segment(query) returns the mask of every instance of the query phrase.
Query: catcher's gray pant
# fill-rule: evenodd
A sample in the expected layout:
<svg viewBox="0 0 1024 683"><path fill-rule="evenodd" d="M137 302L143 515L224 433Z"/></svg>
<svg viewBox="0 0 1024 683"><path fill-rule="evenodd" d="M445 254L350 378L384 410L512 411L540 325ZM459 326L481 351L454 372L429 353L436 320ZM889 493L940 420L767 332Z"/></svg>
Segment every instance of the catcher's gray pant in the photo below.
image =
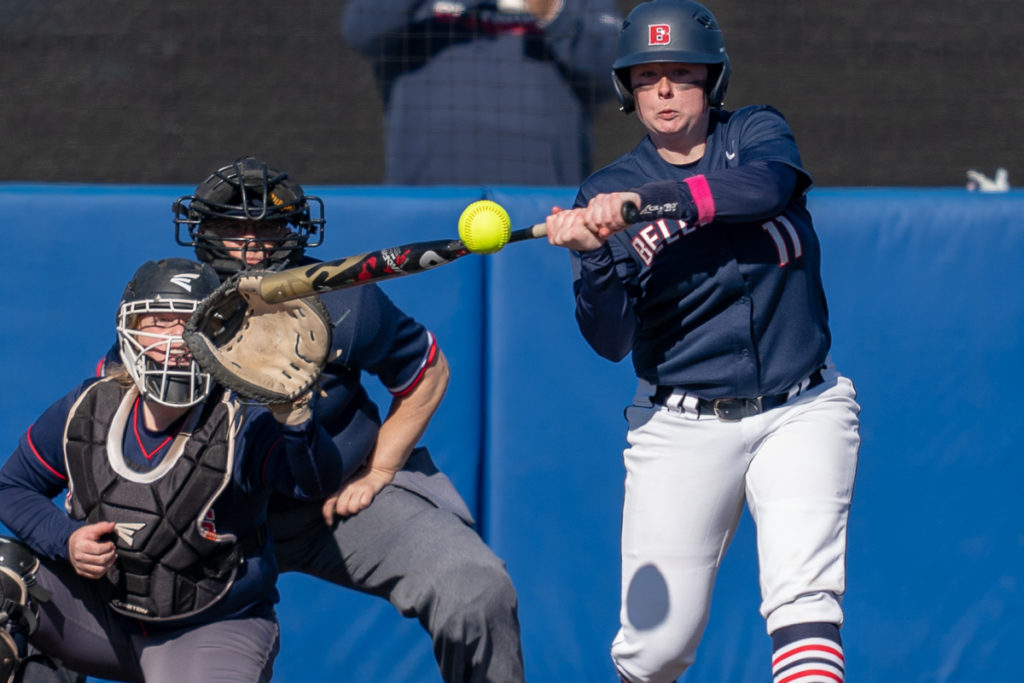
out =
<svg viewBox="0 0 1024 683"><path fill-rule="evenodd" d="M23 659L19 668L13 679L13 683L84 683L88 679L85 675L75 672L62 666L60 662L39 651L35 646L30 646L26 655Z"/></svg>
<svg viewBox="0 0 1024 683"><path fill-rule="evenodd" d="M425 449L417 449L407 466L390 485L386 486L367 508L328 527L323 522L319 503L270 514L270 526L281 571L300 571L342 586L388 599L403 616L416 617L432 637L433 650L444 680L448 683L516 683L524 680L516 593L504 565L465 520L470 516L450 481L433 466Z"/></svg>
<svg viewBox="0 0 1024 683"><path fill-rule="evenodd" d="M151 683L194 681L217 683L265 683L270 681L273 662L279 647L279 631L276 619L269 617L251 617L225 620L178 630L151 631L146 636L126 628L128 621L108 609L96 589L96 581L78 576L68 563L43 560L37 574L38 583L52 593L52 597L40 605L39 627L31 636L32 645L77 671L100 678Z"/></svg>

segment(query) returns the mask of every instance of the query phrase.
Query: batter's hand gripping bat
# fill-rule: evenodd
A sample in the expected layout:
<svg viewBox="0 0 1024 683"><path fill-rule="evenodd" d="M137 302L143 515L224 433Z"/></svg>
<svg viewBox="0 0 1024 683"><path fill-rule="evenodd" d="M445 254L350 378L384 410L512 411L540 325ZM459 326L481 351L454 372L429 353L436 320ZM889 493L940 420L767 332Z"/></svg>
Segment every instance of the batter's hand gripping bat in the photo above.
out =
<svg viewBox="0 0 1024 683"><path fill-rule="evenodd" d="M258 293L267 303L278 303L315 294L426 271L452 262L471 252L460 239L422 241L368 252L339 259L295 267L265 275L260 283ZM512 243L546 236L546 224L541 223L511 232L507 242ZM639 212L635 204L627 202L622 205L622 215L628 224L640 221Z"/></svg>

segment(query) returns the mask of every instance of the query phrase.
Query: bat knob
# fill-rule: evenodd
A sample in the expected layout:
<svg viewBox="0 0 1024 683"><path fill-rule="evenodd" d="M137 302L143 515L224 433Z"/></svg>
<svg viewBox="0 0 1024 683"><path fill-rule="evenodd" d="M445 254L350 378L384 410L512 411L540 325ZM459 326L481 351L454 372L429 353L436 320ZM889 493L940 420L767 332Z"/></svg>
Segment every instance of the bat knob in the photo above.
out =
<svg viewBox="0 0 1024 683"><path fill-rule="evenodd" d="M628 201L622 204L621 213L623 220L630 224L638 223L640 220L640 215L639 210L635 203Z"/></svg>

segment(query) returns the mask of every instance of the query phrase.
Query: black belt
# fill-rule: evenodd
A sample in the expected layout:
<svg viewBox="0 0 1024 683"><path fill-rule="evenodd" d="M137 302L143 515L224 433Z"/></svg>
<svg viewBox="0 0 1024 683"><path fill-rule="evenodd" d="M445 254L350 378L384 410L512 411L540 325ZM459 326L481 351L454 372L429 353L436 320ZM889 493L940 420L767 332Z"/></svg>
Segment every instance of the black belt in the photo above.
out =
<svg viewBox="0 0 1024 683"><path fill-rule="evenodd" d="M737 421L766 411L784 404L792 398L824 382L823 368L819 368L798 385L797 391L753 398L724 398L712 399L698 398L697 409L698 415L713 414L723 421ZM663 405L678 388L673 386L658 385L651 398L653 404Z"/></svg>

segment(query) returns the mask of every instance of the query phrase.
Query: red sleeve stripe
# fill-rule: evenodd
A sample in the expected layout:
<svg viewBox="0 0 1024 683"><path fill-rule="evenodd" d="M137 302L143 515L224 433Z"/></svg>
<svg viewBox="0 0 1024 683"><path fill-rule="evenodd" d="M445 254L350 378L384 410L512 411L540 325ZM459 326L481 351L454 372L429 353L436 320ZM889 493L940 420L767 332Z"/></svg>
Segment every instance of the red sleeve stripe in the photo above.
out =
<svg viewBox="0 0 1024 683"><path fill-rule="evenodd" d="M436 339L428 330L429 346L426 356L417 373L412 380L402 387L389 390L393 396L400 397L410 393L420 382L426 370L433 362L437 354L437 348Z"/></svg>
<svg viewBox="0 0 1024 683"><path fill-rule="evenodd" d="M710 223L714 220L716 211L715 204L709 185L704 175L697 175L684 179L689 188L696 208L698 212L697 223L702 226Z"/></svg>
<svg viewBox="0 0 1024 683"><path fill-rule="evenodd" d="M44 467L55 476L62 481L66 481L66 476L57 471L46 462L39 453L32 440L31 432L33 428L30 426L27 432L26 437L29 446L35 456Z"/></svg>
<svg viewBox="0 0 1024 683"><path fill-rule="evenodd" d="M95 371L96 377L103 377L105 370L105 357L100 359L97 363Z"/></svg>

